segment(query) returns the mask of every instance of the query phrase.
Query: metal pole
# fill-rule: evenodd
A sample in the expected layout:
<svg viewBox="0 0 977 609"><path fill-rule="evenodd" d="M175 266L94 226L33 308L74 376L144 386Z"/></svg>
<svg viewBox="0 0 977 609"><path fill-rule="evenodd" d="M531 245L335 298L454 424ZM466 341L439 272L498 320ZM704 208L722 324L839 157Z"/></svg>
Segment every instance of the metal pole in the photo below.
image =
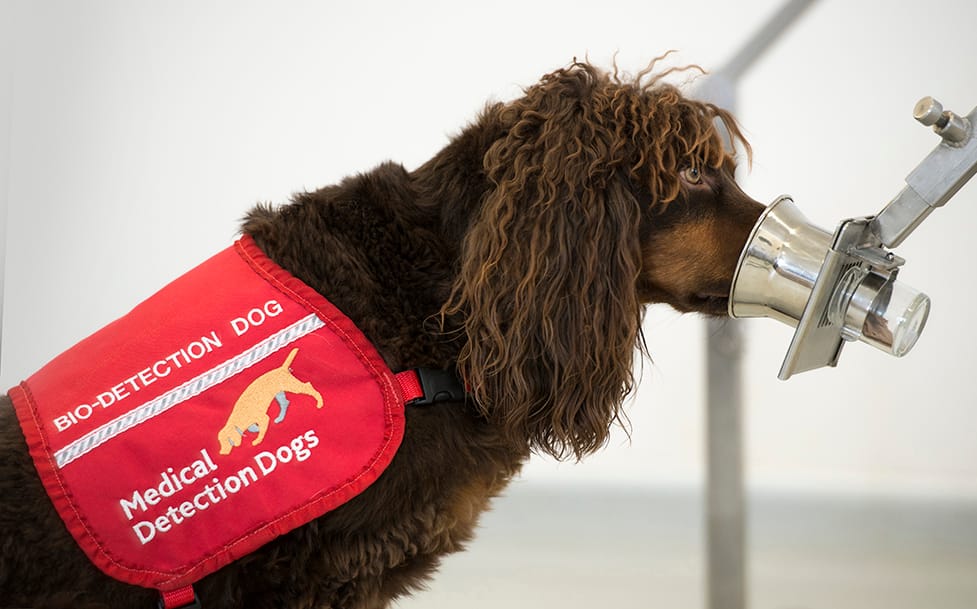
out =
<svg viewBox="0 0 977 609"><path fill-rule="evenodd" d="M759 57L765 53L769 48L802 14L815 0L789 0L739 49L720 71L732 82L738 81L743 74L749 70Z"/></svg>
<svg viewBox="0 0 977 609"><path fill-rule="evenodd" d="M707 325L707 375L708 379L706 413L706 549L707 609L746 609L748 596L747 575L746 514L743 468L742 389L741 365L743 353L743 339L740 321L710 319ZM789 0L765 23L717 73L709 77L699 95L731 111L736 111L736 82L814 0Z"/></svg>
<svg viewBox="0 0 977 609"><path fill-rule="evenodd" d="M744 498L741 399L741 366L743 342L740 322L711 319L707 325L707 372L709 380L707 392L707 465L706 494L707 608L712 609L745 609L747 598L746 511Z"/></svg>
<svg viewBox="0 0 977 609"><path fill-rule="evenodd" d="M708 319L706 367L708 377L706 423L706 546L707 608L712 609L745 609L748 596L746 534L746 514L743 467L741 364L744 345L741 321L730 319ZM703 92L713 102L732 112L736 110L734 84L720 72ZM726 141L731 141L720 122L717 127L721 130Z"/></svg>

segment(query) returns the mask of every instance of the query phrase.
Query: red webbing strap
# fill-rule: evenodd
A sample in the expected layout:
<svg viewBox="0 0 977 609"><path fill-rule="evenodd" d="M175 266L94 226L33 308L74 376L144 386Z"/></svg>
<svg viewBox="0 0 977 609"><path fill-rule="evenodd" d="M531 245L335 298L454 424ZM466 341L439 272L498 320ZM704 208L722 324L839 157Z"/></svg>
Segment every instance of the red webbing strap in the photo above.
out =
<svg viewBox="0 0 977 609"><path fill-rule="evenodd" d="M424 397L424 392L418 375L416 370L412 369L397 373L396 372L395 377L399 383L403 397L405 403Z"/></svg>
<svg viewBox="0 0 977 609"><path fill-rule="evenodd" d="M160 596L159 609L176 609L194 607L200 607L192 586L189 585L182 588L164 592L160 591Z"/></svg>

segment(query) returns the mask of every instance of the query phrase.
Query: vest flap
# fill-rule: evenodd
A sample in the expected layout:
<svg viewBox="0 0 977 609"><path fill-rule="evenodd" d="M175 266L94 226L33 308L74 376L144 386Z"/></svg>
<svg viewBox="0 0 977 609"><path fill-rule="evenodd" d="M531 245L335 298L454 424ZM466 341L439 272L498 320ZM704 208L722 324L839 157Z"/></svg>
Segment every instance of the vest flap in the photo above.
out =
<svg viewBox="0 0 977 609"><path fill-rule="evenodd" d="M38 472L67 527L91 560L108 575L128 583L165 590L191 583L352 498L375 480L391 461L403 437L404 413L400 387L372 345L340 310L268 259L247 236L166 287L121 318L69 349L10 392Z"/></svg>

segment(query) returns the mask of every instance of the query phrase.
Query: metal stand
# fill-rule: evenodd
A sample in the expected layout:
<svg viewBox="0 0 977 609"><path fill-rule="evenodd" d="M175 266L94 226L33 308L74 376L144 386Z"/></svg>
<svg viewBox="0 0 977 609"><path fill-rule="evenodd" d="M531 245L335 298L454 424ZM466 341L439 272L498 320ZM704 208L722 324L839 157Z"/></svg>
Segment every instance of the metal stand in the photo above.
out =
<svg viewBox="0 0 977 609"><path fill-rule="evenodd" d="M731 320L710 320L707 329L707 369L708 381L706 413L706 444L707 458L706 503L707 609L745 609L747 602L746 510L744 497L741 398L741 372L742 348L741 323ZM722 69L708 79L699 95L731 111L735 109L735 83L788 27L812 4L814 0L790 0L783 5Z"/></svg>
<svg viewBox="0 0 977 609"><path fill-rule="evenodd" d="M711 609L743 609L746 605L747 591L746 510L744 497L741 401L741 367L743 341L740 322L714 319L707 323L707 372L709 380L707 391L707 488L706 499L707 607Z"/></svg>

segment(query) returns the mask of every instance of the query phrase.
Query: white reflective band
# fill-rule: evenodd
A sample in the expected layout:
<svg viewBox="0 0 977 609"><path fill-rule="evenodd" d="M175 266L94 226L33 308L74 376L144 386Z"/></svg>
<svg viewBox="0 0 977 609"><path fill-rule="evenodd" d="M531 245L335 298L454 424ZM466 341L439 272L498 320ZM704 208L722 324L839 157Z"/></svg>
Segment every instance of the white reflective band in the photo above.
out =
<svg viewBox="0 0 977 609"><path fill-rule="evenodd" d="M57 467L62 467L93 450L107 441L197 395L261 361L282 348L324 326L324 322L313 313L267 338L246 351L222 363L160 396L104 424L64 447L55 453Z"/></svg>

